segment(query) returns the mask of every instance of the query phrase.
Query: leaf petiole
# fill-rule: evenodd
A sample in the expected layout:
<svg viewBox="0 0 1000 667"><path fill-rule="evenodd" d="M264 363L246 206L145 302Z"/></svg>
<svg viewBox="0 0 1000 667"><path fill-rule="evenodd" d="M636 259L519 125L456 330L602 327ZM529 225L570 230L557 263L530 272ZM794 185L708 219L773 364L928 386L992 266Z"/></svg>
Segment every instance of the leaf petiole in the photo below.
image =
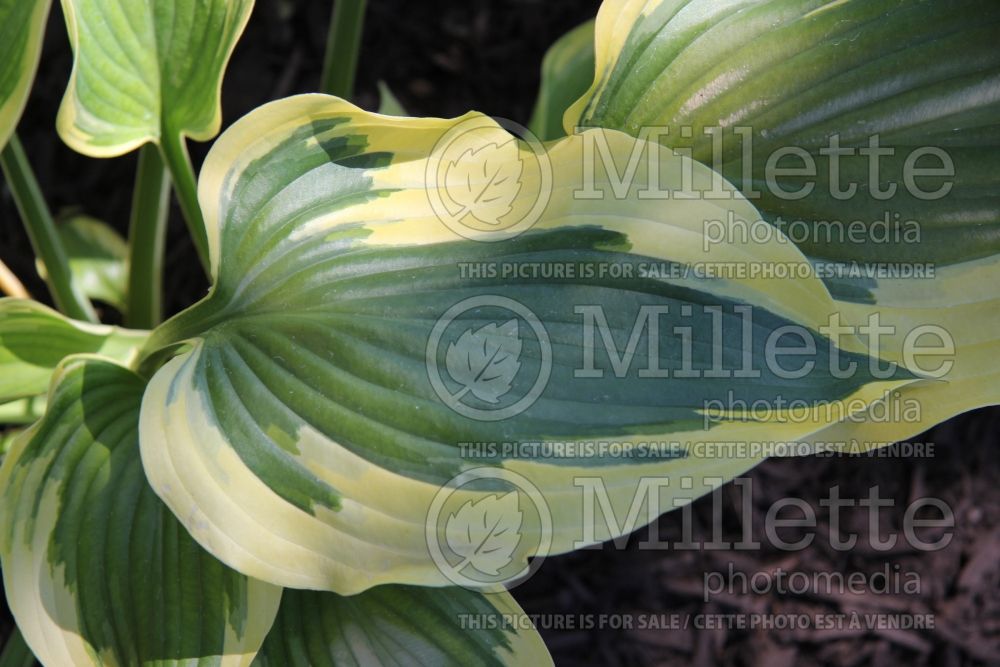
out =
<svg viewBox="0 0 1000 667"><path fill-rule="evenodd" d="M359 52L363 29L366 0L336 0L333 7L321 81L320 91L346 99L352 99Z"/></svg>
<svg viewBox="0 0 1000 667"><path fill-rule="evenodd" d="M155 144L145 144L139 153L132 207L130 217L127 303L126 319L130 328L151 329L160 323L162 316L162 272L170 188L170 178Z"/></svg>
<svg viewBox="0 0 1000 667"><path fill-rule="evenodd" d="M0 167L12 192L27 233L36 255L46 267L46 280L55 303L62 312L73 319L95 323L99 321L92 305L72 279L67 255L37 181L23 148L17 136L13 135L0 153Z"/></svg>
<svg viewBox="0 0 1000 667"><path fill-rule="evenodd" d="M181 210L206 275L210 275L210 265L207 235L204 219L198 202L196 178L184 137L181 133L165 130L161 136L159 144L161 155L169 171Z"/></svg>

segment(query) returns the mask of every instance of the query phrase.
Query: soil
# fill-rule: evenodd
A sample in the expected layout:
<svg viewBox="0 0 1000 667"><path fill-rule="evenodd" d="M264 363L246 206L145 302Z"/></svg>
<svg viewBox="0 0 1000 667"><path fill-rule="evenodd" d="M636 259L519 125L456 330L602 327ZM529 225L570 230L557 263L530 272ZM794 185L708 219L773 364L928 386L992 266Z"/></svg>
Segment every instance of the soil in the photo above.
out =
<svg viewBox="0 0 1000 667"><path fill-rule="evenodd" d="M958 417L916 438L925 456L808 458L767 461L745 476L754 489L747 503L733 484L720 493L723 521L713 521L713 497L702 498L689 510L665 514L656 524L660 539L675 544L689 526L694 543L712 540L712 525L721 526L725 540L740 540L748 514L751 538L763 543L761 549L642 549L650 529L639 530L621 550L613 544L547 559L537 575L512 593L537 621L558 665L838 665L1000 665L1000 460L997 456L1000 409L985 409ZM377 81L385 81L412 115L454 116L473 109L525 123L537 89L542 54L559 35L597 13L597 0L425 0L418 2L371 0L355 99L363 108L377 108ZM39 77L19 132L55 212L79 210L107 221L125 233L136 155L110 160L85 159L54 138L54 120L72 63L57 2L51 19ZM224 87L223 104L226 125L267 100L316 89L329 14L328 1L261 0L234 55ZM177 209L173 211L168 244L165 306L173 313L196 301L207 289ZM0 256L40 299L46 295L7 188L0 188ZM907 506L921 498L939 498L954 512L954 531L925 528L917 534L927 542L951 533L950 545L935 551L916 550L900 531ZM788 542L813 533L811 545L798 551L782 550L763 531L764 516L777 500L798 497L817 512L816 528L788 529L780 535ZM877 486L879 497L895 501L878 515L882 534L899 538L891 550L872 547L872 523L865 507L843 509L840 530L831 527L831 509L820 504L837 488L842 499L863 499ZM862 593L829 591L822 576L860 574L869 584ZM836 535L858 535L858 546L846 551L836 549ZM705 598L706 582L713 593L722 578L741 585ZM876 590L877 573L887 574L888 591ZM208 146L195 144L191 154L200 163ZM933 626L915 629L892 625L905 621ZM758 588L744 591L740 574ZM918 517L932 518L935 511L926 507ZM786 586L777 585L781 573L788 575Z"/></svg>

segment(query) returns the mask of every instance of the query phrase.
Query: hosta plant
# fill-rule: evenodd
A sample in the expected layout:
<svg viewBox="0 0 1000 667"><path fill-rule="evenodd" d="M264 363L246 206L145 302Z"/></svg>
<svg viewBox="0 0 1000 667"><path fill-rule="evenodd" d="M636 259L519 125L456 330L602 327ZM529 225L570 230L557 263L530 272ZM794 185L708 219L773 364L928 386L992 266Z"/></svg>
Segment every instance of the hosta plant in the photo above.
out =
<svg viewBox="0 0 1000 667"><path fill-rule="evenodd" d="M598 18L559 41L547 58L531 133L474 112L456 119L406 118L397 103L373 114L349 103L363 2L336 2L323 91L267 103L224 130L195 177L185 139L210 140L221 128L219 89L227 60L253 9L250 0L62 1L75 61L55 129L71 148L98 159L140 150L128 241L91 218L53 222L14 130L31 86L49 3L0 1L4 56L0 61L0 160L58 310L24 298L0 299L0 421L24 428L9 442L0 474L0 550L6 596L27 648L46 665L246 664L545 664L546 647L504 586L532 570L532 560L616 537L741 475L786 442L805 452L843 441L884 442L906 437L957 412L996 401L994 343L1000 330L989 278L995 274L997 77L995 10L988 2L606 2ZM847 202L814 195L790 202L751 193L768 166L721 159L703 128L745 123L762 144L819 152L830 133L850 144L874 128L903 147L935 139L958 154L953 196L919 208L931 231L915 252L940 264L940 275L916 288L906 281L829 278L820 262L873 262L877 248L789 241L776 218L882 217L870 197ZM207 297L161 323L164 231L171 185L212 285ZM918 327L954 328L951 376L936 375L903 340ZM916 421L887 423L869 418L875 405L902 394L927 406ZM605 522L581 501L580 479L600 480L610 513L628 521ZM707 229L762 221L772 235L706 239ZM99 323L91 298L121 311L126 328ZM880 338L862 326L882 312L899 333ZM659 495L640 520L631 510L652 479ZM533 444L469 456L469 443ZM644 127L695 127L695 132L652 136ZM18 636L4 655L31 660ZM793 347L810 362L774 362ZM712 273L709 266L783 268ZM532 489L533 512L510 491ZM460 558L455 569L441 563L445 547ZM762 445L729 455L732 443ZM471 567L490 577L456 576Z"/></svg>

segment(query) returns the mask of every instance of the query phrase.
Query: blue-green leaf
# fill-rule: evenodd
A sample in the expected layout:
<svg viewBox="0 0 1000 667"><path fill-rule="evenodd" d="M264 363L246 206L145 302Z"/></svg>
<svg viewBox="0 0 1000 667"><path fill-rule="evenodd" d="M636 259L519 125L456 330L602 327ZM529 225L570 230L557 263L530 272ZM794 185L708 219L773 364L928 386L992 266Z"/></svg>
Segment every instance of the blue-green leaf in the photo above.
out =
<svg viewBox="0 0 1000 667"><path fill-rule="evenodd" d="M620 518L649 477L672 479L659 512L692 499L752 466L768 453L700 454L699 441L799 440L837 420L823 405L833 400L863 406L913 378L893 372L877 380L871 373L867 348L850 335L833 345L818 333L835 307L797 248L776 241L703 248L701 229L708 216L756 216L747 202L676 198L665 201L639 197L653 174L672 187L711 187L712 172L655 145L600 131L562 140L540 155L476 113L456 120L402 119L372 114L327 96L300 96L265 106L233 126L215 145L204 166L199 194L208 225L214 283L209 297L159 328L147 349L187 348L154 374L143 401L141 442L152 486L204 547L237 570L284 586L355 593L383 583L447 584L453 580L429 553L429 541L448 546L447 512L427 530L434 502L457 475L481 466L499 476L484 488L454 489L455 507L512 489L515 478L536 487L545 509L524 513L515 553L494 582L519 576L534 553L564 551L631 530L587 515L576 479L601 478ZM817 349L815 372L793 380L767 364L766 340L795 326ZM462 384L449 377L447 351L466 331L491 353L466 368L499 375L499 381ZM624 192L615 197L612 178L587 152L587 142L600 139L622 161L636 149L652 151ZM639 324L637 363L621 370L599 344L581 308L603 312L618 351ZM467 443L580 443L611 442L626 455L591 449L471 454ZM802 276L791 280L764 274L714 279L689 269L707 260L733 266L780 265ZM461 220L450 219L433 199L454 189L492 193ZM608 272L505 277L499 266L540 267L572 264L633 270L630 274ZM729 396L774 403L770 416L751 416L725 409L706 424L707 403ZM719 353L731 364L750 363L747 378L705 373ZM860 369L849 377L834 377L829 360L837 353ZM643 307L661 309L657 334L643 333ZM577 197L590 166L601 197ZM743 337L742 305L754 313L749 345ZM780 398L801 402L798 418L791 419ZM686 327L693 339L686 352L675 327ZM645 376L638 370L651 364L672 372ZM656 455L636 455L649 441L660 445ZM510 360L495 365L488 359L502 350ZM685 358L701 371L684 378ZM522 349L511 343L514 317ZM590 374L580 365L597 352ZM505 374L517 367L508 392Z"/></svg>

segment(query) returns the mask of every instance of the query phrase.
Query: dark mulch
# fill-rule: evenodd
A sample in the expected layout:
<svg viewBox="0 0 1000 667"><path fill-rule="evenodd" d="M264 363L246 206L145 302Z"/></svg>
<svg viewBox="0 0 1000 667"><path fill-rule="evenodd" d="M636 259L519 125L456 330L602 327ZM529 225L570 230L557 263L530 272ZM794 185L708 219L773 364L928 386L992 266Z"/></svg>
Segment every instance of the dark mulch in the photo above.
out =
<svg viewBox="0 0 1000 667"><path fill-rule="evenodd" d="M1000 663L1000 460L996 455L1000 410L974 412L951 420L917 439L934 456L921 458L819 457L767 461L744 477L752 487L748 541L762 542L761 549L641 550L649 529L637 531L624 551L611 545L546 560L536 576L513 592L535 619L560 665L759 665L763 666L820 665L971 665ZM722 540L738 544L744 537L744 491L730 484L718 498L701 498L687 516L683 510L664 515L658 522L659 539L675 545L691 534L695 545L712 543L715 507L722 507ZM906 508L918 498L940 498L955 516L950 544L936 551L917 550L902 530ZM764 532L764 516L777 500L791 497L803 499L818 515L816 528L782 529L777 535L788 543L814 534L809 548L786 552ZM895 504L879 512L879 524L870 521L866 506L841 509L840 537L857 536L857 544L849 551L838 551L830 534L829 510L820 505L836 486L842 499L864 500L875 486L878 497ZM864 574L867 582L854 591L826 584L825 574ZM896 620L923 618L933 623L932 629L885 627ZM916 538L931 544L947 534L941 529L916 529ZM868 531L877 524L883 541L898 537L895 546L881 552ZM560 630L552 626L566 613L576 618L577 628ZM769 618L777 627L736 627L735 622L764 624ZM606 630L578 629L584 618ZM727 627L705 628L711 618L718 618ZM737 582L736 590L719 586L723 578ZM779 516L796 519L802 515L788 510ZM919 517L938 518L933 510ZM633 628L620 627L631 617ZM784 571L784 585L775 573ZM869 627L874 617L882 626Z"/></svg>
<svg viewBox="0 0 1000 667"><path fill-rule="evenodd" d="M958 417L916 440L935 444L933 458L812 458L770 461L751 472L753 537L763 541L763 515L776 500L794 495L818 510L819 521L811 547L791 553L767 545L757 551L640 550L641 530L623 551L609 546L548 559L538 574L514 593L526 610L537 618L559 665L925 665L1000 664L1000 463L996 457L1000 411L993 408ZM372 0L358 81L358 103L367 108L377 107L376 81L385 80L413 115L455 116L472 109L525 122L533 105L541 56L554 38L596 13L597 0L424 0L420 2ZM78 208L125 231L135 156L97 161L78 156L53 138L54 118L72 64L58 8L53 13L38 84L20 132L56 212ZM223 94L226 123L270 100L316 88L330 3L317 1L261 0L232 61ZM881 526L898 533L906 503L921 497L940 497L954 510L957 526L950 546L934 553L898 548L886 553L867 547L865 509L844 510L843 532L861 532L860 547L844 552L832 549L828 513L819 503L838 484L842 498L864 498L872 486L897 503L881 513ZM919 576L921 591L838 595L814 586L806 591L717 595L704 602L705 573L822 573L879 573L888 566L890 574ZM697 618L765 618L753 614L849 619L853 613L930 617L935 627L921 630L878 628L697 629ZM194 302L207 288L176 210L168 244L167 307L172 313ZM36 295L45 295L9 194L0 188L0 257L21 276ZM727 539L741 535L739 493L731 486L723 493L723 525ZM711 536L712 498L705 498L690 513L696 542ZM672 543L681 535L686 514L676 511L659 519L660 535ZM625 617L648 623L661 617L688 626L680 629L614 628ZM604 629L555 629L555 617L585 619L599 627L603 615ZM204 156L206 145L191 148L197 162Z"/></svg>

